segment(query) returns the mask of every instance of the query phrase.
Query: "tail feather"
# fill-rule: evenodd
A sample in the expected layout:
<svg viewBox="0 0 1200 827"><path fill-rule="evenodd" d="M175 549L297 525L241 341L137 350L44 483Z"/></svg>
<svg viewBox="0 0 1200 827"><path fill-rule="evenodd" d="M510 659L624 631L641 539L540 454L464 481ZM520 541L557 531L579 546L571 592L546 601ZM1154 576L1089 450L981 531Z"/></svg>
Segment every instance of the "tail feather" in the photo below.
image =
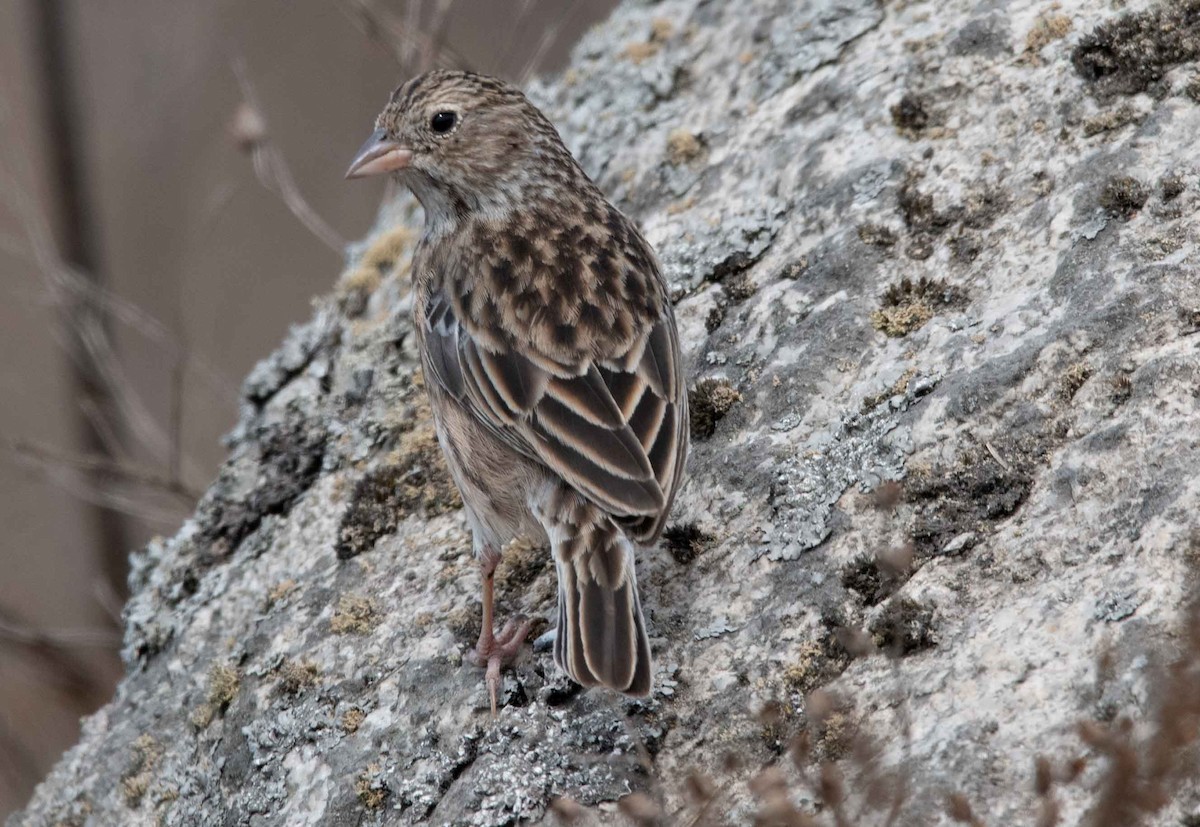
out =
<svg viewBox="0 0 1200 827"><path fill-rule="evenodd" d="M554 648L555 662L577 682L584 686L602 685L629 695L644 696L650 692L652 679L652 661L636 581L633 546L610 517L597 509L587 509L585 518L577 523L546 520L558 574L558 628ZM576 510L573 517L585 516Z"/></svg>

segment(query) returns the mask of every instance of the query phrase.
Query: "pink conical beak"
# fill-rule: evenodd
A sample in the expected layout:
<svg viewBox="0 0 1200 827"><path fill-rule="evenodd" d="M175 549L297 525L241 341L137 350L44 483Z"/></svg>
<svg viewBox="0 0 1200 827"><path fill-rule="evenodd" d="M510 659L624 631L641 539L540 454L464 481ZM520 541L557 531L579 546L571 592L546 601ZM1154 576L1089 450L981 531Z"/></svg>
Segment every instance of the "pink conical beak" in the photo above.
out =
<svg viewBox="0 0 1200 827"><path fill-rule="evenodd" d="M376 129L360 149L346 173L345 178L352 179L396 171L408 166L412 157L412 151L402 147L399 143L388 137L384 129Z"/></svg>

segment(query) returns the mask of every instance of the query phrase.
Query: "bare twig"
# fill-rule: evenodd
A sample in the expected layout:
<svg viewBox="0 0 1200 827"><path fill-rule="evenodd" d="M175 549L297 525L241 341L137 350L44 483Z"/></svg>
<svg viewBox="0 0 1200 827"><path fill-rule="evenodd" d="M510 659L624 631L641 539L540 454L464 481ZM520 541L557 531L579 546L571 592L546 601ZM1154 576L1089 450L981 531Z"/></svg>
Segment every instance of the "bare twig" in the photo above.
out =
<svg viewBox="0 0 1200 827"><path fill-rule="evenodd" d="M106 483L116 483L166 494L177 500L182 510L191 508L202 494L198 491L188 487L173 474L165 476L154 471L136 465L124 463L109 456L64 451L55 447L24 440L12 440L9 447L19 456L38 466L73 471L85 475L101 477Z"/></svg>
<svg viewBox="0 0 1200 827"><path fill-rule="evenodd" d="M26 624L16 622L10 617L6 617L0 609L0 642L28 647L49 647L57 649L96 648L117 649L121 643L121 635L113 630L86 628L39 629Z"/></svg>
<svg viewBox="0 0 1200 827"><path fill-rule="evenodd" d="M497 73L501 73L510 62L520 33L525 30L525 22L536 0L521 0L511 26L508 37L502 49L497 53L497 57L493 64L492 70Z"/></svg>
<svg viewBox="0 0 1200 827"><path fill-rule="evenodd" d="M123 627L122 613L124 601L107 580L97 578L93 583L92 591L97 603L103 610L115 629L119 629Z"/></svg>
<svg viewBox="0 0 1200 827"><path fill-rule="evenodd" d="M574 0L563 13L551 24L545 28L537 46L516 77L521 85L526 84L540 65L547 51L557 39L563 23L574 16L582 0Z"/></svg>
<svg viewBox="0 0 1200 827"><path fill-rule="evenodd" d="M207 360L194 357L181 347L163 325L144 311L98 286L80 270L62 259L52 238L47 222L30 195L0 157L0 194L22 224L26 243L18 254L37 268L51 303L69 314L72 307L87 306L99 309L101 313L71 314L70 330L55 330L64 349L108 388L107 398L115 410L105 411L87 399L80 401L83 416L87 418L97 438L110 448L118 461L124 454L123 441L118 433L117 422L123 423L154 456L165 457L171 449L170 441L142 401L113 349L110 337L103 320L122 324L159 346L176 359L194 365L210 387L222 397L231 400L237 398L232 384ZM0 120L5 120L7 97L0 93ZM192 466L180 459L184 472ZM100 499L92 495L86 501L95 503ZM17 143L17 151L26 149Z"/></svg>
<svg viewBox="0 0 1200 827"><path fill-rule="evenodd" d="M411 32L421 32L420 25L422 0L406 0L404 30ZM419 52L425 51L418 42L418 38L411 38L406 43L406 61L410 64L420 59Z"/></svg>
<svg viewBox="0 0 1200 827"><path fill-rule="evenodd" d="M439 55L447 51L446 35L451 17L450 13L455 0L438 0L428 28L429 37L426 41L426 47L422 50L420 67L423 69L433 68ZM466 68L465 61L458 68Z"/></svg>
<svg viewBox="0 0 1200 827"><path fill-rule="evenodd" d="M172 487L178 489L183 487L181 476L184 377L184 364L177 360L172 369L170 400L170 422L169 426L170 442L170 452L168 458L168 475Z"/></svg>
<svg viewBox="0 0 1200 827"><path fill-rule="evenodd" d="M301 193L289 166L270 139L264 112L251 83L243 59L234 59L232 67L243 96L243 109L239 111L235 127L245 129L244 124L256 120L260 128L255 132L239 132L235 136L250 153L256 175L262 185L280 197L288 208L309 231L340 256L346 246L346 240L314 210Z"/></svg>
<svg viewBox="0 0 1200 827"><path fill-rule="evenodd" d="M76 649L113 649L120 645L120 640L113 631L74 629L66 629L49 632L39 629L26 622L10 609L0 606L0 644L23 656L44 674L49 685L64 696L76 709L85 710L94 708L108 695L109 687L80 658Z"/></svg>
<svg viewBox="0 0 1200 827"><path fill-rule="evenodd" d="M441 0L435 10L433 24L430 28L434 34L419 27L410 27L370 0L341 0L339 6L369 39L374 40L384 47L403 70L412 73L434 68L471 69L470 62L460 53L445 43L442 37L451 2ZM416 55L420 60L419 64L414 61Z"/></svg>

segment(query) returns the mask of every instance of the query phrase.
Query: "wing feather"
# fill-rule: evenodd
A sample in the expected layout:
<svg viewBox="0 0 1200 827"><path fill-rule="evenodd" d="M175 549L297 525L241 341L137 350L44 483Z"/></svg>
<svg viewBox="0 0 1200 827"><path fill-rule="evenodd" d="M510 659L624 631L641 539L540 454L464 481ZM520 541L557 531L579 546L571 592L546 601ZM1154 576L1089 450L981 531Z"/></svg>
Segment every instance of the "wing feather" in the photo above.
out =
<svg viewBox="0 0 1200 827"><path fill-rule="evenodd" d="M581 494L619 519L634 540L650 542L659 536L681 479L687 444L687 400L682 380L677 333L664 296L661 312L634 328L634 337L614 355L597 353L573 362L537 348L538 338L482 327L483 321L463 317L474 305L436 289L425 299L423 330L426 375L465 407L491 431L521 454L545 465Z"/></svg>

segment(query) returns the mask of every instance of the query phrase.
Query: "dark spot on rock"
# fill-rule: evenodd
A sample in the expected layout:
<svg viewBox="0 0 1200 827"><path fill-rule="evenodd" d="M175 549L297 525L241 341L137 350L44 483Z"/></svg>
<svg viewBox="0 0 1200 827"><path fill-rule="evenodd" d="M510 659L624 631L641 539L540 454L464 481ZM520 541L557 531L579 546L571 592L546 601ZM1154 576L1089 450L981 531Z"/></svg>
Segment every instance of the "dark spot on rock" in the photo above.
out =
<svg viewBox="0 0 1200 827"><path fill-rule="evenodd" d="M924 97L912 92L907 92L902 97L899 102L893 105L890 110L894 125L902 132L917 132L927 127L930 122L930 115Z"/></svg>
<svg viewBox="0 0 1200 827"><path fill-rule="evenodd" d="M1102 24L1081 39L1072 53L1072 62L1078 73L1101 95L1134 94L1147 91L1160 82L1171 67L1200 58L1200 0L1176 0L1176 2L1163 3L1145 11L1125 14Z"/></svg>
<svg viewBox="0 0 1200 827"><path fill-rule="evenodd" d="M728 278L724 281L725 292L731 302L740 303L751 297L758 290L758 285L751 279L747 273L743 272Z"/></svg>
<svg viewBox="0 0 1200 827"><path fill-rule="evenodd" d="M1200 74L1194 74L1185 85L1183 90L1185 95L1194 102L1200 103Z"/></svg>
<svg viewBox="0 0 1200 827"><path fill-rule="evenodd" d="M910 470L905 490L905 501L916 506L911 534L918 556L939 555L952 539L967 532L975 532L1014 513L1032 491L1034 466L1042 460L1046 447L1043 440L1028 438L997 443L989 451L986 446L973 446L962 454L956 463Z"/></svg>
<svg viewBox="0 0 1200 827"><path fill-rule="evenodd" d="M784 265L780 272L780 278L791 280L796 280L803 276L810 266L807 257L802 257Z"/></svg>
<svg viewBox="0 0 1200 827"><path fill-rule="evenodd" d="M351 379L350 387L345 391L344 398L347 405L359 405L365 400L374 381L374 370L368 367L354 370Z"/></svg>
<svg viewBox="0 0 1200 827"><path fill-rule="evenodd" d="M752 255L748 251L740 250L731 253L715 265L709 280L717 282L721 282L730 276L742 273L758 261L762 254Z"/></svg>
<svg viewBox="0 0 1200 827"><path fill-rule="evenodd" d="M1110 213L1127 220L1135 214L1144 206L1150 195L1149 188L1139 180L1130 176L1114 176L1105 182L1099 196L1099 204Z"/></svg>
<svg viewBox="0 0 1200 827"><path fill-rule="evenodd" d="M702 531L696 523L692 522L674 524L667 527L663 533L663 540L666 548L676 562L682 565L686 565L694 560L702 553L713 545L714 538Z"/></svg>
<svg viewBox="0 0 1200 827"><path fill-rule="evenodd" d="M876 605L894 593L904 582L907 572L898 570L874 554L864 554L853 561L842 570L841 581L844 587L857 593L865 604L869 606Z"/></svg>
<svg viewBox="0 0 1200 827"><path fill-rule="evenodd" d="M199 585L199 578L193 568L189 567L184 569L179 581L179 586L182 593L186 596L192 596L198 591Z"/></svg>
<svg viewBox="0 0 1200 827"><path fill-rule="evenodd" d="M717 424L742 397L740 393L732 387L726 379L701 379L689 392L690 428L692 437L698 440L710 438L715 432Z"/></svg>
<svg viewBox="0 0 1200 827"><path fill-rule="evenodd" d="M560 682L549 685L542 691L541 696L547 706L554 707L564 706L583 691L583 686L565 678Z"/></svg>
<svg viewBox="0 0 1200 827"><path fill-rule="evenodd" d="M348 559L371 549L380 538L395 532L400 522L414 513L432 517L460 507L461 499L446 467L432 427L426 425L403 435L393 461L372 471L357 481L348 507L341 520L335 550L339 559Z"/></svg>
<svg viewBox="0 0 1200 827"><path fill-rule="evenodd" d="M727 313L727 306L721 302L717 302L710 310L705 319L705 328L708 333L712 333L718 329L726 317Z"/></svg>
<svg viewBox="0 0 1200 827"><path fill-rule="evenodd" d="M876 645L893 657L903 657L936 646L932 609L907 597L899 597L892 600L870 626L869 630Z"/></svg>
<svg viewBox="0 0 1200 827"><path fill-rule="evenodd" d="M885 225L865 223L857 226L858 237L866 245L883 248L889 248L895 245L898 239L896 233Z"/></svg>
<svg viewBox="0 0 1200 827"><path fill-rule="evenodd" d="M1124 373L1120 373L1112 377L1110 384L1111 392L1110 397L1115 405L1122 405L1131 397L1133 384L1128 374Z"/></svg>
<svg viewBox="0 0 1200 827"><path fill-rule="evenodd" d="M882 483L871 492L871 496L874 506L883 511L889 511L895 508L903 498L903 486L898 482L891 479Z"/></svg>
<svg viewBox="0 0 1200 827"><path fill-rule="evenodd" d="M933 196L920 191L916 183L921 179L920 173L910 171L905 177L897 192L897 202L899 211L907 229L912 233L913 239L907 253L910 257L919 260L924 260L932 254L933 238L943 232L955 223L962 208L939 211L935 209Z"/></svg>
<svg viewBox="0 0 1200 827"><path fill-rule="evenodd" d="M1160 192L1163 202L1168 203L1172 201L1184 192L1186 188L1186 182L1182 175L1175 173L1170 173L1162 177L1160 181Z"/></svg>
<svg viewBox="0 0 1200 827"><path fill-rule="evenodd" d="M293 406L288 412L283 422L260 427L249 439L257 453L253 476L253 486L247 494L237 479L247 473L233 459L221 471L221 476L198 506L199 542L210 547L206 556L218 559L235 550L245 537L252 533L268 515L286 515L296 500L311 486L322 466L328 435L317 419L309 419Z"/></svg>

